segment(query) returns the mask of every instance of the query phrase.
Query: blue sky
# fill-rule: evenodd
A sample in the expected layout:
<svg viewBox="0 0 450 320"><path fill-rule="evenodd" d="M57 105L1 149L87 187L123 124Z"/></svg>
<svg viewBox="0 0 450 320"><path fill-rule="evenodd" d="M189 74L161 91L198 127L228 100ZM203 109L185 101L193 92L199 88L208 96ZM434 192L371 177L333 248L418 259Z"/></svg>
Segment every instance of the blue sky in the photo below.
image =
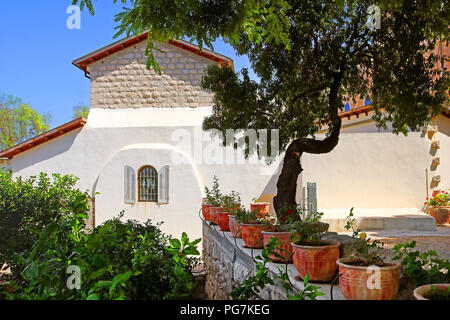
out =
<svg viewBox="0 0 450 320"><path fill-rule="evenodd" d="M48 113L52 116L51 127L55 127L71 120L73 116L73 107L79 104L90 104L90 84L88 79L84 77L83 72L72 65L73 60L113 42L119 39L113 39L115 28L114 15L121 10L121 3L114 4L112 0L94 1L96 12L93 17L86 10L81 13L81 29L67 29L66 22L70 15L66 13L67 7L71 4L72 0L46 0L42 1L3 1L0 13L0 94L9 94L21 98L35 109L41 113ZM244 57L237 57L231 47L222 41L217 41L214 46L214 50L233 59L236 70L249 66L248 59Z"/></svg>

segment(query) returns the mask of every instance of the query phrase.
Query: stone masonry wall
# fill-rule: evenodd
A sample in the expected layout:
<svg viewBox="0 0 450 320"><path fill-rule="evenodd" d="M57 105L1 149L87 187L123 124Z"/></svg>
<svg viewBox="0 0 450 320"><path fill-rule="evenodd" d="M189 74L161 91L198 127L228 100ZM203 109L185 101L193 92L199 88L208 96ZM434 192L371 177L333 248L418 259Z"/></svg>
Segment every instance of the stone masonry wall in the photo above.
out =
<svg viewBox="0 0 450 320"><path fill-rule="evenodd" d="M87 67L91 77L91 108L97 108L118 109L122 108L171 107L195 107L212 105L212 94L200 88L200 82L205 69L212 61L172 45L163 43L156 45L165 52L154 51L155 56L161 67L162 74L158 75L153 69L146 70L145 41L118 52Z"/></svg>
<svg viewBox="0 0 450 320"><path fill-rule="evenodd" d="M206 275L205 291L209 300L229 300L231 291L250 275L256 273L256 265L250 256L239 251L227 238L223 237L222 233L203 222L203 258ZM276 286L267 285L260 293L259 298L266 300L283 300L287 298L280 286Z"/></svg>

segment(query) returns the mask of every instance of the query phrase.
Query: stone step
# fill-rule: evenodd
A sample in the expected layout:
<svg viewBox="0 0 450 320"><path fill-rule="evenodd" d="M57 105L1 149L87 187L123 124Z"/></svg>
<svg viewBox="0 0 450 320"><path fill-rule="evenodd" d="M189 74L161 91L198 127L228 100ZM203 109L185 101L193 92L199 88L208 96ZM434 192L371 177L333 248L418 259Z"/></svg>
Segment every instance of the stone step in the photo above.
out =
<svg viewBox="0 0 450 320"><path fill-rule="evenodd" d="M355 208L353 211L356 222L356 228L360 230L411 230L432 231L436 231L436 226L435 219L429 215L415 208L399 209L359 209ZM351 209L327 209L318 211L325 212L322 221L330 225L329 231L340 232L346 232L345 226L347 222L347 217Z"/></svg>

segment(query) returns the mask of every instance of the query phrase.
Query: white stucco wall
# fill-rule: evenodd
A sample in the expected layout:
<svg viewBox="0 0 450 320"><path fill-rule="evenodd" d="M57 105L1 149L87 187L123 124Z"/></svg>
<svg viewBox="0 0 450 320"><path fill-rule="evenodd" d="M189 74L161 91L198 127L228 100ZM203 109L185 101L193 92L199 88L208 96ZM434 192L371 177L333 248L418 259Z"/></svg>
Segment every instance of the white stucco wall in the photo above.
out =
<svg viewBox="0 0 450 320"><path fill-rule="evenodd" d="M13 170L15 176L27 177L43 171L51 173L56 172L75 175L81 179L77 185L80 189L100 193L96 198L96 224L118 215L121 211L125 209L125 219L164 221L162 230L177 237L184 231L189 231L192 238L201 236L201 225L198 216L204 186L212 184L213 175L217 175L225 192L236 190L242 193L242 202L248 206L252 199L268 191L275 193L275 181L270 173L276 170L277 166L267 167L264 163L256 164L248 164L250 160L244 160L240 151L231 150L233 156L241 158L242 164L224 165L225 154L206 147L210 143L209 134L202 132L201 125L204 116L212 112L210 107L166 109L155 108L120 110L92 109L85 127L20 154L5 162L5 166ZM170 165L170 198L168 206L151 203L131 205L124 203L123 169L125 165L131 166L137 174L138 169L145 165L152 165L158 170L165 165ZM203 140L186 149L186 141L180 138L180 133L189 135L192 139ZM184 160L184 165L173 160ZM217 140L215 145L220 146Z"/></svg>

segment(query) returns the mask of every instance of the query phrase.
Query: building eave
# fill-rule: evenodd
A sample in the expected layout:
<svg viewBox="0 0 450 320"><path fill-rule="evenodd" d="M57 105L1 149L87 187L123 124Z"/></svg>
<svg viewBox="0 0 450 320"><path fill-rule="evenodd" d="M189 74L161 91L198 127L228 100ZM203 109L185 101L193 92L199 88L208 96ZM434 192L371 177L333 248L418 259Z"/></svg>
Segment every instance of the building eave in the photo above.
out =
<svg viewBox="0 0 450 320"><path fill-rule="evenodd" d="M146 32L140 35L136 35L125 38L95 51L77 59L71 63L89 75L88 66L93 63L94 63L114 54L139 43L147 40L148 32ZM233 60L230 58L207 49L200 49L198 46L183 40L176 40L170 39L169 44L198 55L222 65L226 65L233 68Z"/></svg>
<svg viewBox="0 0 450 320"><path fill-rule="evenodd" d="M82 127L86 124L87 120L86 118L79 118L62 125L49 131L18 144L10 148L0 152L0 159L10 159L17 155L57 138L70 132Z"/></svg>

